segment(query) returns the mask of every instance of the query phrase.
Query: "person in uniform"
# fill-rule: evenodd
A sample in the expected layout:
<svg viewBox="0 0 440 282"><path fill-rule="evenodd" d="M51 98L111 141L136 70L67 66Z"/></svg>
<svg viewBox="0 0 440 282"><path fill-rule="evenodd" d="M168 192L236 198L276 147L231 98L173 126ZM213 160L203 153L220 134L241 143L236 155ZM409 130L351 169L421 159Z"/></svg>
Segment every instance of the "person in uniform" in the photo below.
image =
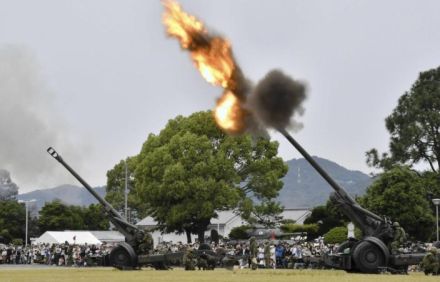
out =
<svg viewBox="0 0 440 282"><path fill-rule="evenodd" d="M270 245L268 241L265 242L264 252L264 256L265 266L266 268L270 268L271 264L271 250Z"/></svg>
<svg viewBox="0 0 440 282"><path fill-rule="evenodd" d="M402 246L406 241L406 234L404 230L400 225L398 222L394 222L393 225L393 240L391 244L391 253L394 254L398 254L400 246Z"/></svg>
<svg viewBox="0 0 440 282"><path fill-rule="evenodd" d="M154 248L152 235L148 232L146 232L143 237L141 243L139 244L139 248L140 254L150 254L150 253L153 249Z"/></svg>
<svg viewBox="0 0 440 282"><path fill-rule="evenodd" d="M207 270L208 268L208 256L204 251L198 256L197 261L197 266L199 270Z"/></svg>
<svg viewBox="0 0 440 282"><path fill-rule="evenodd" d="M432 247L428 253L425 256L422 261L420 265L422 270L424 271L425 275L429 275L430 274L435 275L439 274L439 259L437 249L436 247Z"/></svg>
<svg viewBox="0 0 440 282"><path fill-rule="evenodd" d="M258 246L255 237L251 237L250 240L250 247L249 245L250 251L251 269L255 270L256 268L257 270L257 262Z"/></svg>
<svg viewBox="0 0 440 282"><path fill-rule="evenodd" d="M194 257L194 255L193 250L191 246L188 246L184 254L183 259L183 265L184 263L185 270L195 270Z"/></svg>

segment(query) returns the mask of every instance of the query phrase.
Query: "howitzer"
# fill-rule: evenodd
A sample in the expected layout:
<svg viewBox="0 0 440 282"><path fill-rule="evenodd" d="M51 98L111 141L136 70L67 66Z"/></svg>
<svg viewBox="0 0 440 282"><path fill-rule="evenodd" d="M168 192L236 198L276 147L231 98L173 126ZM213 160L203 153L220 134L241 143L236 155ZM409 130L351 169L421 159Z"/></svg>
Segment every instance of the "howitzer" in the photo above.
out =
<svg viewBox="0 0 440 282"><path fill-rule="evenodd" d="M80 176L74 171L52 147L48 147L47 152L65 167L98 201L103 207L109 219L119 232L121 232L125 237L125 242L119 244L110 252L110 264L116 267L125 269L138 267L139 259L139 255L141 252L141 245L144 239L147 234L136 226L130 223L123 217L104 199Z"/></svg>
<svg viewBox="0 0 440 282"><path fill-rule="evenodd" d="M324 255L324 261L327 266L352 271L358 271L366 273L377 273L387 269L391 272L406 272L408 265L418 264L426 253L395 254L391 252L390 246L394 236L394 232L391 222L387 218L381 217L370 211L362 207L323 169L285 129L277 129L301 154L310 164L328 183L334 190L330 197L331 201L336 204L339 208L357 227L361 229L364 237L360 240L350 240L341 244L337 253L330 255Z"/></svg>
<svg viewBox="0 0 440 282"><path fill-rule="evenodd" d="M104 199L98 194L93 189L81 176L74 171L52 147L48 147L47 152L65 167L100 203L103 207L109 219L119 232L125 236L125 242L120 243L110 252L110 264L115 267L126 270L137 269L142 266L151 266L157 269L169 269L169 265L175 264L182 261L184 255L183 251L177 252L173 252L162 254L150 254L153 248L153 240L150 233L144 231L135 225L131 224L123 217ZM219 263L222 258L216 255L211 249L209 245L202 244L199 249L194 251L196 257L203 255L207 255L215 257Z"/></svg>

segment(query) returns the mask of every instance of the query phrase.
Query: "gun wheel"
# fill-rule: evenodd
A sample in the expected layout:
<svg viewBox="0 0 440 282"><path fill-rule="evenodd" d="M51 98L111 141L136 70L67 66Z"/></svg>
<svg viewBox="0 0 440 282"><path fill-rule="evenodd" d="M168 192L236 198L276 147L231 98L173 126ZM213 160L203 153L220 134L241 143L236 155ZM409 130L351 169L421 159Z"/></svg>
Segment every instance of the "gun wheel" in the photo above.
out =
<svg viewBox="0 0 440 282"><path fill-rule="evenodd" d="M378 246L370 242L366 241L362 241L356 246L355 246L353 254L353 259L355 263L357 269L364 273L378 273L380 268L381 267L385 266L385 257L383 253Z"/></svg>
<svg viewBox="0 0 440 282"><path fill-rule="evenodd" d="M132 247L125 243L122 243L117 246L111 251L110 256L110 263L111 265L120 269L128 269L137 267L137 257Z"/></svg>

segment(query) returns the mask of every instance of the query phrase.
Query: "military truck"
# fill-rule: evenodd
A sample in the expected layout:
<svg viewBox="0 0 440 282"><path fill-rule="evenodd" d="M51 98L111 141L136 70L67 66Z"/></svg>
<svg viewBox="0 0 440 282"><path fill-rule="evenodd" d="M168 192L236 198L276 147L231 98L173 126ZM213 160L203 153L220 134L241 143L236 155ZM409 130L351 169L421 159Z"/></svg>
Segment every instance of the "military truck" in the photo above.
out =
<svg viewBox="0 0 440 282"><path fill-rule="evenodd" d="M357 239L349 240L341 244L337 252L333 254L328 254L324 255L324 263L329 267L366 273L376 273L387 271L394 273L402 272L406 273L408 266L418 264L423 258L426 253L400 253L391 251L391 244L395 235L392 223L389 219L379 216L372 212L360 206L305 150L285 129L277 129L301 154L310 164L328 183L334 190L330 197L331 201L335 203L339 208L363 233L363 238L358 240Z"/></svg>

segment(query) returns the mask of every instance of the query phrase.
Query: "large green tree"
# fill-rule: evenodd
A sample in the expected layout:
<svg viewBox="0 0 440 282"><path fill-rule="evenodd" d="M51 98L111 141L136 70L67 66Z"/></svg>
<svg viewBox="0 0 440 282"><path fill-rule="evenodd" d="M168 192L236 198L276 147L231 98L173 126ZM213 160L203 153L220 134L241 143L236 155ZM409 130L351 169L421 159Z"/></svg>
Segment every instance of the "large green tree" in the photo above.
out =
<svg viewBox="0 0 440 282"><path fill-rule="evenodd" d="M144 215L151 214L158 223L161 230L168 232L186 232L186 234L197 234L200 241L204 240L204 233L212 218L217 216L216 212L220 210L235 209L240 211L244 214L250 215L254 207L249 200L250 196L259 202L263 202L275 198L282 187L281 179L287 171L287 167L277 155L278 144L262 138L254 139L247 135L241 136L228 136L215 125L211 112L199 112L187 117L179 116L169 122L159 135L150 134L143 146L140 154L136 157L135 188L131 193L140 214Z"/></svg>
<svg viewBox="0 0 440 282"><path fill-rule="evenodd" d="M0 235L3 239L5 243L9 243L13 239L17 239L19 238L24 239L25 233L25 221L26 215L25 208L24 204L20 204L15 200L5 200L0 202Z"/></svg>
<svg viewBox="0 0 440 282"><path fill-rule="evenodd" d="M386 169L390 169L395 164L403 164L411 167L415 164L420 163L427 163L431 171L439 173L440 161L440 67L423 72L419 76L419 77L408 92L401 96L396 107L391 114L386 119L386 127L391 136L389 147L390 153L383 153L380 157L377 149L371 149L367 154L367 161L370 165Z"/></svg>
<svg viewBox="0 0 440 282"><path fill-rule="evenodd" d="M434 223L434 218L428 202L422 180L417 174L406 167L396 167L380 175L368 189L365 195L359 199L361 204L366 208L379 215L384 215L388 217L393 221L399 222L405 229L413 239L425 241L432 235Z"/></svg>

